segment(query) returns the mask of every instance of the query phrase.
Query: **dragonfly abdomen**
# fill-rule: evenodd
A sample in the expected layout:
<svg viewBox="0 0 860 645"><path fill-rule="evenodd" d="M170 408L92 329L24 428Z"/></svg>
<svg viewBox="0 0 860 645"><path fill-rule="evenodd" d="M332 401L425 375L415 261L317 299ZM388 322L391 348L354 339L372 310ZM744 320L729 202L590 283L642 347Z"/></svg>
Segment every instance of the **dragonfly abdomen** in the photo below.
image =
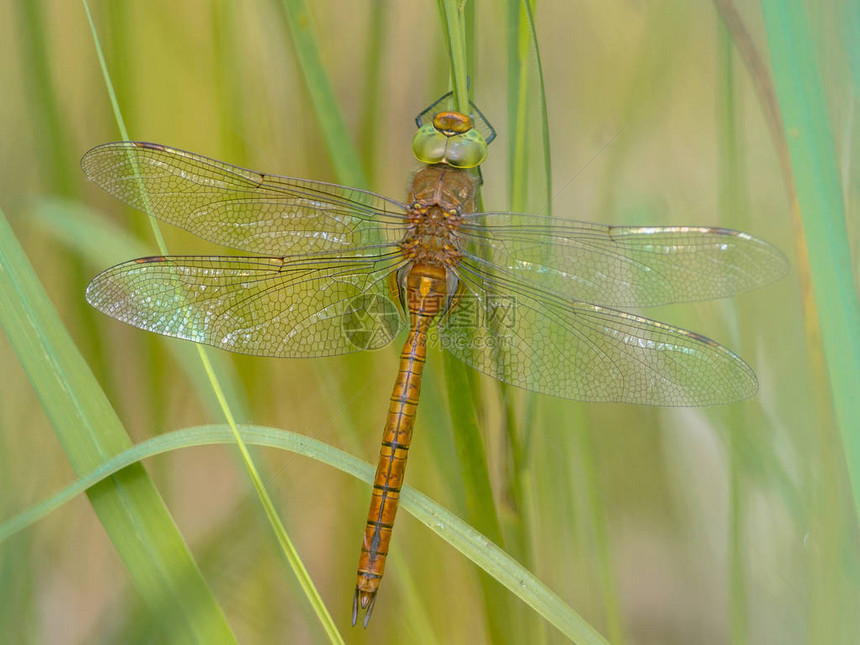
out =
<svg viewBox="0 0 860 645"><path fill-rule="evenodd" d="M411 269L407 278L406 300L410 318L410 331L400 356L399 370L390 401L373 488L358 568L358 576L353 605L353 624L356 623L359 608L367 610L362 624L367 625L380 582L383 575L394 521L399 501L419 398L423 370L426 359L426 345L428 333L433 320L442 309L447 295L447 280L445 268L437 265L415 264Z"/></svg>

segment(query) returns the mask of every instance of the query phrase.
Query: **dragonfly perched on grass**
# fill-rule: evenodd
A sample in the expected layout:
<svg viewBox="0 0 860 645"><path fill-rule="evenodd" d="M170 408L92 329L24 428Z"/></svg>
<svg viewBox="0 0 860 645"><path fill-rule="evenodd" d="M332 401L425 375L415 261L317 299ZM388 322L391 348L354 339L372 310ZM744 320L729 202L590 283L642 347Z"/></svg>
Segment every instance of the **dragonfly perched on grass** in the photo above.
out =
<svg viewBox="0 0 860 645"><path fill-rule="evenodd" d="M444 96L421 114L411 148L422 165L404 202L350 187L256 172L166 146L136 142L107 143L88 151L82 159L83 170L92 181L122 201L211 242L252 254L245 256L157 256L126 261L96 276L86 290L88 302L111 317L145 330L255 356L317 357L385 347L405 328L406 337L387 416L360 557L351 621L355 624L361 609L366 627L383 574L416 414L428 339L432 330L441 346L466 364L499 380L527 390L570 399L672 406L704 406L741 400L754 395L758 385L752 369L732 351L701 335L629 313L622 309L722 297L765 285L785 273L787 261L775 247L744 233L717 227L624 227L505 212L474 212L482 164L495 133L475 106L469 116L447 108Z"/></svg>

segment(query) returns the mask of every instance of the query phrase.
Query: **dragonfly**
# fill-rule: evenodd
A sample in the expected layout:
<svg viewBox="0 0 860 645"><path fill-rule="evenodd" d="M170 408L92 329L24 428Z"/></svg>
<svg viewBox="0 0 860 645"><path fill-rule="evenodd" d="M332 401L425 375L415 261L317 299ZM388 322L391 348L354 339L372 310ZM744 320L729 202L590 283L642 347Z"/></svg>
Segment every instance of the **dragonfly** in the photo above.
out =
<svg viewBox="0 0 860 645"><path fill-rule="evenodd" d="M406 331L385 424L359 561L352 607L353 626L362 612L366 628L384 571L416 416L428 344L435 342L468 366L505 383L534 392L575 400L670 406L709 406L750 398L759 387L753 370L732 351L702 335L637 315L629 309L724 297L766 285L786 273L787 261L777 248L748 234L719 227L681 226L612 226L523 213L475 211L482 164L496 132L473 103L468 114L457 112L444 97L419 114L411 149L420 165L403 202L353 187L257 172L167 146L138 141L100 144L82 157L86 177L123 202L217 245L235 249L247 255L155 256L126 261L95 276L85 291L89 303L112 318L148 331L254 356L301 358L337 355L385 347Z"/></svg>

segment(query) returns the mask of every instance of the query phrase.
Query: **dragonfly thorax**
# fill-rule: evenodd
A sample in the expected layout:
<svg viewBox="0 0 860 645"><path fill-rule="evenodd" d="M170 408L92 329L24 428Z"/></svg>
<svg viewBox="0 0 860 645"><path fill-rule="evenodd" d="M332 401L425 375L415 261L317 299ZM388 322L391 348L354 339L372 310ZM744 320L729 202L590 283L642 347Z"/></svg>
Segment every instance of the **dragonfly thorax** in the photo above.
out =
<svg viewBox="0 0 860 645"><path fill-rule="evenodd" d="M463 212L473 212L476 181L475 172L456 169L443 165L423 167L415 176L409 202L409 227L400 245L402 253L415 263L451 267L459 261L461 255L458 234Z"/></svg>

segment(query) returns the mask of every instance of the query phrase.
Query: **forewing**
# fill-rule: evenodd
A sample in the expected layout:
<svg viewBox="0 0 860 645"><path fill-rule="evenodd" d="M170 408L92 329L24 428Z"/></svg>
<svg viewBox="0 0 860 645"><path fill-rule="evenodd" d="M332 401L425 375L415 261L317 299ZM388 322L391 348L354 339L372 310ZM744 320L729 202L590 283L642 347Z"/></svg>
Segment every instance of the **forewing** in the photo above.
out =
<svg viewBox="0 0 860 645"><path fill-rule="evenodd" d="M694 227L617 227L513 213L483 213L466 217L460 230L470 256L483 272L517 281L529 281L538 287L569 299L622 308L657 305L722 297L760 287L776 280L786 272L788 264L782 253L770 244L741 232L722 228Z"/></svg>
<svg viewBox="0 0 860 645"><path fill-rule="evenodd" d="M403 205L373 193L336 185L255 172L192 153L155 144L132 142L117 142L97 146L83 156L81 164L87 177L109 193L133 207L214 243L248 252L281 256L334 251L348 251L394 243L401 239L405 231Z"/></svg>
<svg viewBox="0 0 860 645"><path fill-rule="evenodd" d="M233 352L260 356L289 357L328 356L381 347L389 343L400 330L402 323L396 307L389 299L387 276L397 265L398 259L370 261L363 258L309 259L286 262L276 257L214 257L169 256L137 259L120 264L96 276L88 286L86 296L90 304L111 317L148 331L210 345Z"/></svg>
<svg viewBox="0 0 860 645"><path fill-rule="evenodd" d="M755 375L746 363L726 348L700 335L634 315L576 301L566 301L550 293L532 289L528 285L496 282L481 278L465 265L460 267L460 276L467 290L459 304L440 324L439 332L443 347L470 366L501 381L529 390L575 400L631 403L670 406L704 406L741 400L752 396L758 387Z"/></svg>

